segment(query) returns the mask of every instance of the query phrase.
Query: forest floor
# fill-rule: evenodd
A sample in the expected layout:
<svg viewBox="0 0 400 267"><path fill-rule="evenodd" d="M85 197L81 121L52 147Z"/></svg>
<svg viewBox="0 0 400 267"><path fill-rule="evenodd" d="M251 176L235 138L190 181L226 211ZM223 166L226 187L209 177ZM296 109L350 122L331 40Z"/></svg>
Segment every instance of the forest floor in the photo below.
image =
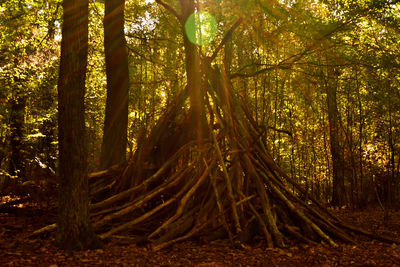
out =
<svg viewBox="0 0 400 267"><path fill-rule="evenodd" d="M229 242L222 240L209 243L193 242L183 242L164 250L155 252L146 247L139 247L134 244L124 244L115 240L105 244L104 248L90 251L75 252L70 254L58 249L54 244L54 233L34 238L27 238L28 234L55 221L55 207L45 209L42 205L32 205L24 206L22 202L16 206L0 209L0 266L142 266L266 266L400 266L400 245L388 244L366 239L357 240L358 244L354 245L340 243L337 249L321 244L315 245L293 244L288 249L268 249L262 241L237 249L230 246ZM345 221L364 229L400 240L400 211L392 212L387 227L383 223L383 212L377 208L371 208L356 212L344 209L334 212ZM7 202L6 197L0 197L1 203Z"/></svg>

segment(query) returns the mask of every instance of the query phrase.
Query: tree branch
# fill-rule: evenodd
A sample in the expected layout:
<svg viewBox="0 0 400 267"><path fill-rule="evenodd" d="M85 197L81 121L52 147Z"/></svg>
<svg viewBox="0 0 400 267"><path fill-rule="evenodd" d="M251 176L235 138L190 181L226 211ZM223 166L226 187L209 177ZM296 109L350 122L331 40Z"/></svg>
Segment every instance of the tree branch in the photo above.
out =
<svg viewBox="0 0 400 267"><path fill-rule="evenodd" d="M279 129L271 126L267 126L269 127L267 128L277 132L284 133L290 136L291 137L293 137L293 135L291 131L283 129Z"/></svg>
<svg viewBox="0 0 400 267"><path fill-rule="evenodd" d="M231 39L233 33L236 28L242 23L243 19L241 18L239 18L235 23L228 31L224 37L221 42L215 50L210 58L209 59L211 63L216 57L218 53L222 48L225 43L230 39Z"/></svg>
<svg viewBox="0 0 400 267"><path fill-rule="evenodd" d="M253 77L268 71L276 69L290 69L293 64L291 63L282 64L282 62L275 65L273 65L269 67L264 68L253 73L235 73L229 76L230 79L233 79L239 77L246 78Z"/></svg>
<svg viewBox="0 0 400 267"><path fill-rule="evenodd" d="M169 5L161 0L155 0L155 2L161 5L170 12L181 22L182 22L182 16L180 14L179 15L175 9L174 9Z"/></svg>

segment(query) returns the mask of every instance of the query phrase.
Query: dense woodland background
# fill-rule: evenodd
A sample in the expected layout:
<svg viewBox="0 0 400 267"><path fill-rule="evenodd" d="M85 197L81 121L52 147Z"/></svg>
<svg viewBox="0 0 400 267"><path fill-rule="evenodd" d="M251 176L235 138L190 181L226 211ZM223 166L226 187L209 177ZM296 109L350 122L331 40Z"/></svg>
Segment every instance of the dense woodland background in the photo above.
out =
<svg viewBox="0 0 400 267"><path fill-rule="evenodd" d="M400 26L400 5L397 0L277 1L236 1L214 0L197 2L200 7L214 16L218 25L217 35L211 45L199 47L201 56L211 56L233 25L241 18L241 22L216 56L214 65L224 65L234 89L233 94L247 103L256 122L263 130L263 137L276 163L295 181L302 184L311 197L336 206L348 206L356 209L375 204L385 209L400 207L400 125ZM62 15L61 1L27 1L5 0L0 5L0 188L11 180L26 181L52 178L57 171L58 148L57 117L57 86L59 67ZM127 154L136 150L139 136L154 127L177 93L186 85L184 41L179 23L168 9L152 1L127 0L125 4L125 34L128 57L129 83ZM86 76L85 113L85 124L87 136L89 172L98 171L110 166L100 164L105 115L107 83L103 33L104 3L100 1L89 1L89 52ZM179 11L179 1L164 1L170 7Z"/></svg>

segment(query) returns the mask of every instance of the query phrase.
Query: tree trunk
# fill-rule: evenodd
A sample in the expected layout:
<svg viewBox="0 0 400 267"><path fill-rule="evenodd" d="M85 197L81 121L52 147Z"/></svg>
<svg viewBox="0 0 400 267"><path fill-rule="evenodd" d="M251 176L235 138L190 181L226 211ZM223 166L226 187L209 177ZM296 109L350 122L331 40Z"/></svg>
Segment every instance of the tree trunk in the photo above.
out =
<svg viewBox="0 0 400 267"><path fill-rule="evenodd" d="M24 177L24 157L22 152L23 150L24 125L24 121L26 101L25 97L21 91L16 88L14 97L10 101L10 128L11 132L10 137L10 143L11 155L9 165L9 171L10 175L20 177ZM17 83L21 80L16 78L14 79ZM18 84L13 86L19 86Z"/></svg>
<svg viewBox="0 0 400 267"><path fill-rule="evenodd" d="M128 102L129 76L128 61L126 47L126 42L124 34L124 12L125 0L105 0L105 7L104 30L104 40L106 67L107 85L107 96L105 116L103 140L100 159L100 169L106 169L113 165L124 162L126 156L127 136L128 114Z"/></svg>
<svg viewBox="0 0 400 267"><path fill-rule="evenodd" d="M61 248L68 250L76 250L96 247L98 242L91 225L89 217L87 167L87 154L85 133L84 112L85 79L87 62L88 44L88 0L63 0L64 15L63 19L60 68L58 87L58 116L59 138L59 176L61 186L59 200L59 215L57 225L56 241Z"/></svg>
<svg viewBox="0 0 400 267"><path fill-rule="evenodd" d="M337 103L337 91L336 84L331 85L329 79L326 83L327 102L328 108L328 116L330 137L330 141L332 161L333 182L332 199L332 205L340 207L346 203L346 198L344 182L343 165L343 154L341 150L340 138L339 125L339 117Z"/></svg>
<svg viewBox="0 0 400 267"><path fill-rule="evenodd" d="M185 27L185 23L189 16L195 12L195 4L194 0L180 0L182 16L181 22L182 26L182 30L184 42L185 54L185 60L187 83L187 87L188 93L190 97L190 122L192 127L190 127L195 133L197 140L202 140L204 132L205 116L203 94L201 84L200 57L198 47L189 40L186 33Z"/></svg>

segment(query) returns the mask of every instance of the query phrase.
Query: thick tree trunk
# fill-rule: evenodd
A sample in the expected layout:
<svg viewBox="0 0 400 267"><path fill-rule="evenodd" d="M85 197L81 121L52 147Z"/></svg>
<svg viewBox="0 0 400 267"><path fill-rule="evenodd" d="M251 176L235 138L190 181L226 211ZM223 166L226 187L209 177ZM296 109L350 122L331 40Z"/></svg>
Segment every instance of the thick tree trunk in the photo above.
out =
<svg viewBox="0 0 400 267"><path fill-rule="evenodd" d="M327 101L330 138L331 153L332 159L333 184L332 199L332 205L340 207L346 203L346 196L344 182L343 163L343 154L341 150L340 140L339 123L339 119L337 103L337 90L336 85L331 84L327 80L326 85Z"/></svg>
<svg viewBox="0 0 400 267"><path fill-rule="evenodd" d="M191 115L190 117L192 129L195 131L197 140L201 140L204 136L205 114L204 105L203 94L201 86L201 80L200 57L198 47L189 40L186 33L185 28L185 23L189 16L195 12L195 4L194 0L180 0L182 16L181 22L184 41L185 55L186 72L187 82L187 87L190 98Z"/></svg>
<svg viewBox="0 0 400 267"><path fill-rule="evenodd" d="M126 156L127 136L128 114L128 102L129 76L128 61L126 47L126 42L124 34L124 12L125 0L105 0L105 7L104 30L104 42L106 61L107 91L106 112L105 116L103 142L101 151L100 164L100 169L106 169L113 165L124 162Z"/></svg>
<svg viewBox="0 0 400 267"><path fill-rule="evenodd" d="M61 187L59 201L59 215L57 227L56 241L61 248L69 250L85 249L96 247L98 243L90 222L88 204L87 156L84 117L85 76L86 72L88 45L88 0L63 0L63 6L64 14L62 32L60 71L58 85L58 116L59 138L59 175Z"/></svg>

